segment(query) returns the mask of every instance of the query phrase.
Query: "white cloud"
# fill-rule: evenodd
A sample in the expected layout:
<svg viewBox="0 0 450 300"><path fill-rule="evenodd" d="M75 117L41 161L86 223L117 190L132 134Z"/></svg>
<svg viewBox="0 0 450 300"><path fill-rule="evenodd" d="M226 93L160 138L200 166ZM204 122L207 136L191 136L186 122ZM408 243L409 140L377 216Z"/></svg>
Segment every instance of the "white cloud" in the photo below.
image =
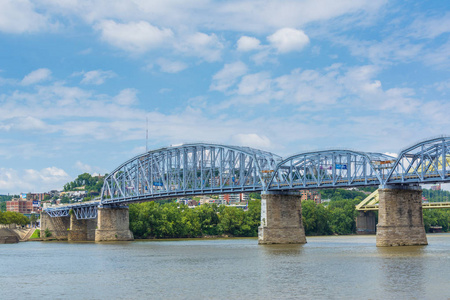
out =
<svg viewBox="0 0 450 300"><path fill-rule="evenodd" d="M0 168L0 191L12 193L29 192L46 192L53 189L61 189L65 183L70 180L70 176L62 169L55 167L48 167L40 170L29 169L23 170L17 170L9 168Z"/></svg>
<svg viewBox="0 0 450 300"><path fill-rule="evenodd" d="M386 4L386 0L370 0L348 1L324 0L287 1L267 0L260 1L246 0L220 1L106 1L68 1L48 0L40 6L56 15L71 14L78 16L87 23L92 24L107 19L118 20L126 22L146 21L157 26L172 28L187 28L192 31L204 28L214 31L221 30L231 30L241 32L267 33L279 28L287 27L300 28L311 22L331 20L341 16L350 15L354 18L365 21L368 15L376 14L380 8Z"/></svg>
<svg viewBox="0 0 450 300"><path fill-rule="evenodd" d="M188 56L192 56L199 57L203 59L208 62L214 62L220 60L222 52L222 50L224 47L218 38L214 33L210 34L209 35L201 32L197 32L193 34L188 34L175 44L175 48L179 51Z"/></svg>
<svg viewBox="0 0 450 300"><path fill-rule="evenodd" d="M137 92L139 92L135 89L129 88L121 91L120 92L114 99L115 103L126 106L134 104L138 102L137 96Z"/></svg>
<svg viewBox="0 0 450 300"><path fill-rule="evenodd" d="M237 62L224 65L223 69L216 73L213 77L213 81L210 86L210 90L225 91L231 86L237 82L238 78L245 74L248 69L246 65L243 62L239 61Z"/></svg>
<svg viewBox="0 0 450 300"><path fill-rule="evenodd" d="M154 48L159 47L172 38L173 34L172 30L165 28L161 29L152 25L145 21L122 23L117 23L112 20L105 20L98 23L95 27L97 30L101 31L101 39L116 47L131 52L142 53Z"/></svg>
<svg viewBox="0 0 450 300"><path fill-rule="evenodd" d="M51 131L51 127L41 120L35 117L29 116L22 117L17 117L5 120L4 122L0 122L0 130L8 131L12 130L31 131ZM4 125L1 124L4 123Z"/></svg>
<svg viewBox="0 0 450 300"><path fill-rule="evenodd" d="M44 81L49 79L51 75L51 71L49 69L45 68L41 68L34 71L25 76L21 82L22 85L29 85Z"/></svg>
<svg viewBox="0 0 450 300"><path fill-rule="evenodd" d="M75 167L80 171L84 173L91 173L92 171L92 167L90 165L80 162L82 161L78 161L75 163Z"/></svg>
<svg viewBox="0 0 450 300"><path fill-rule="evenodd" d="M434 66L439 68L446 69L450 66L450 41L449 41L439 47L436 47L429 51L423 57L423 59L426 64Z"/></svg>
<svg viewBox="0 0 450 300"><path fill-rule="evenodd" d="M251 74L244 76L238 86L238 94L243 95L247 95L256 94L270 89L271 81L269 73L265 72L259 72L261 73Z"/></svg>
<svg viewBox="0 0 450 300"><path fill-rule="evenodd" d="M49 26L47 19L44 15L37 13L34 9L34 5L30 1L26 0L2 0L0 3L0 32L13 33L19 33L36 32L48 28Z"/></svg>
<svg viewBox="0 0 450 300"><path fill-rule="evenodd" d="M443 16L438 17L434 16L431 18L424 18L416 19L411 26L410 30L412 31L411 35L415 37L422 38L428 38L432 39L442 34L450 32L450 12L446 12Z"/></svg>
<svg viewBox="0 0 450 300"><path fill-rule="evenodd" d="M187 68L189 66L185 63L180 61L172 61L162 58L161 58L156 61L156 62L159 66L162 72L171 73L177 73Z"/></svg>
<svg viewBox="0 0 450 300"><path fill-rule="evenodd" d="M112 78L116 76L117 76L113 71L93 70L94 71L82 72L83 76L83 78L81 81L82 84L87 84L100 85L104 83L106 79Z"/></svg>
<svg viewBox="0 0 450 300"><path fill-rule="evenodd" d="M260 47L260 42L257 38L245 36L242 36L237 42L237 50L245 52L259 49Z"/></svg>
<svg viewBox="0 0 450 300"><path fill-rule="evenodd" d="M253 148L266 149L270 148L272 146L270 140L270 139L263 135L259 135L255 133L250 133L252 134L236 134L231 140L241 146L249 146Z"/></svg>
<svg viewBox="0 0 450 300"><path fill-rule="evenodd" d="M290 28L282 28L271 35L267 37L268 41L271 43L274 48L276 48L279 53L285 53L293 51L298 51L302 50L305 46L309 44L309 39L307 35L301 30Z"/></svg>

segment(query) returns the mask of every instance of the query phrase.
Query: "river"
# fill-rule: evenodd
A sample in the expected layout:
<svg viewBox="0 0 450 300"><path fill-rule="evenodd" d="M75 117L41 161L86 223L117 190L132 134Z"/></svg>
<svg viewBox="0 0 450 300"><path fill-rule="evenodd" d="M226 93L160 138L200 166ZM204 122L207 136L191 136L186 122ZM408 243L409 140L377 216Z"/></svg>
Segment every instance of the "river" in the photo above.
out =
<svg viewBox="0 0 450 300"><path fill-rule="evenodd" d="M306 245L258 245L256 239L243 239L144 241L109 243L30 242L0 246L0 299L450 299L450 234L428 234L428 246L377 248L375 244L375 236L343 236L309 237Z"/></svg>

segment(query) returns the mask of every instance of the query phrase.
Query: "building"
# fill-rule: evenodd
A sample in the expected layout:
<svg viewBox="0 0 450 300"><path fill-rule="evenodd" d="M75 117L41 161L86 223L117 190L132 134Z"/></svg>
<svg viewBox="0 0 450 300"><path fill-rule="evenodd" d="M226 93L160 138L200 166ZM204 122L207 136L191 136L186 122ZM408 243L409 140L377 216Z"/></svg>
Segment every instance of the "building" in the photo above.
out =
<svg viewBox="0 0 450 300"><path fill-rule="evenodd" d="M315 202L316 204L320 204L322 202L321 200L321 196L318 190L302 190L300 191L301 197L301 201L310 200L316 201Z"/></svg>
<svg viewBox="0 0 450 300"><path fill-rule="evenodd" d="M15 198L10 201L6 201L6 210L9 211L16 212L24 214L39 213L41 209L40 208L40 201L36 200L28 200L20 198Z"/></svg>
<svg viewBox="0 0 450 300"><path fill-rule="evenodd" d="M220 194L219 196L219 200L221 200L227 204L238 203L243 202L247 202L249 199L249 195L246 193L239 193L235 194Z"/></svg>

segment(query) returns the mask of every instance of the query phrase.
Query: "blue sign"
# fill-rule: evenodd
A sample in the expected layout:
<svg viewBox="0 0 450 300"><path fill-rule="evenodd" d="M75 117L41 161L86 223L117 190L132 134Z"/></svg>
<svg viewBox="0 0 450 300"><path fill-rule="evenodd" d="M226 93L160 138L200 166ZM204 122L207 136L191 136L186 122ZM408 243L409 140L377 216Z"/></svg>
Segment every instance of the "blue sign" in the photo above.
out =
<svg viewBox="0 0 450 300"><path fill-rule="evenodd" d="M163 186L163 183L161 182L153 182L153 185L156 186Z"/></svg>
<svg viewBox="0 0 450 300"><path fill-rule="evenodd" d="M32 205L34 207L40 207L40 201L36 200L33 200Z"/></svg>
<svg viewBox="0 0 450 300"><path fill-rule="evenodd" d="M347 170L347 164L335 164L335 168L338 169Z"/></svg>

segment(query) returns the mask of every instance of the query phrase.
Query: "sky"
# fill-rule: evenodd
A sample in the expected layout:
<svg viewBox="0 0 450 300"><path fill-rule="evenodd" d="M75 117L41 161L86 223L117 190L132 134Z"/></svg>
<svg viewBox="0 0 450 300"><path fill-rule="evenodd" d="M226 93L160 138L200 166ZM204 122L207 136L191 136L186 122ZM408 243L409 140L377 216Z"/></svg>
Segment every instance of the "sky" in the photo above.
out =
<svg viewBox="0 0 450 300"><path fill-rule="evenodd" d="M297 153L319 149L347 149L395 154L418 141L442 135L450 135L450 2L446 0L421 1L343 0L268 1L238 0L224 1L202 0L128 0L0 0L0 194L17 194L21 192L43 192L59 188L82 173L101 174L110 172L129 159L148 150L181 143L200 142L247 146L273 152L284 157Z"/></svg>

